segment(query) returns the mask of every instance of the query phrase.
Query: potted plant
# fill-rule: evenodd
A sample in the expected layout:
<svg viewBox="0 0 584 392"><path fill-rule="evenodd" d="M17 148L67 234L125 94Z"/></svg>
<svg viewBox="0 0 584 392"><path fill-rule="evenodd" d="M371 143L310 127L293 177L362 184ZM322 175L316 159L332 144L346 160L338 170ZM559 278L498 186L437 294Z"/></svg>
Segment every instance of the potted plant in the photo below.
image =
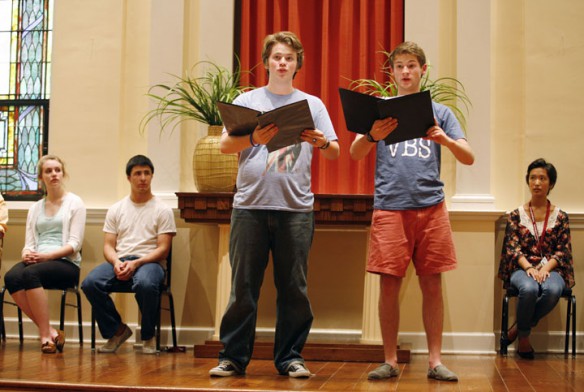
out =
<svg viewBox="0 0 584 392"><path fill-rule="evenodd" d="M471 105L471 101L465 91L462 83L455 78L449 77L444 77L433 80L430 79L430 63L427 72L422 76L420 90L421 91L429 90L433 101L443 104L451 109L457 118L464 130L466 130L466 114ZM373 79L358 79L351 82L349 88L356 90L361 90L365 93L382 97L391 97L397 95L397 87L394 79L389 67L389 60L390 52L385 51L381 51L387 58L382 68L383 75L386 82L381 83ZM461 103L461 107L457 106Z"/></svg>
<svg viewBox="0 0 584 392"><path fill-rule="evenodd" d="M168 84L156 84L150 88L147 96L156 102L156 106L145 115L140 124L140 131L144 132L146 128L152 121L156 121L160 127L160 132L172 131L183 122L189 120L194 120L208 125L208 135L198 140L193 157L193 170L195 184L199 192L228 192L234 190L237 173L237 154L222 154L219 149L219 145L222 128L222 122L216 103L220 101L231 103L235 98L249 88L240 86L240 73L239 64L233 72L210 61L202 61L195 64L186 76L171 75L174 79L174 83ZM196 72L203 68L201 77Z"/></svg>

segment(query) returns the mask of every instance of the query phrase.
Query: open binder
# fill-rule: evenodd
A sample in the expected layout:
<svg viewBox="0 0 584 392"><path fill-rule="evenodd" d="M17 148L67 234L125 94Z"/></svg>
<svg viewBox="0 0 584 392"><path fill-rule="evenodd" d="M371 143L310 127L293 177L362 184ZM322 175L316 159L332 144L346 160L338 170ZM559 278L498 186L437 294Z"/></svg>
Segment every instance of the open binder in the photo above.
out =
<svg viewBox="0 0 584 392"><path fill-rule="evenodd" d="M345 118L347 129L355 133L364 134L370 131L376 120L390 117L398 119L398 127L385 138L385 144L397 143L402 141L425 137L427 132L435 123L430 92L426 90L422 92L386 99L346 89L338 88Z"/></svg>
<svg viewBox="0 0 584 392"><path fill-rule="evenodd" d="M217 102L223 123L227 131L230 135L237 136L250 135L257 126L264 127L271 123L275 124L279 130L278 132L267 145L268 151L271 152L287 146L302 142L300 138L301 133L307 129L313 129L315 128L307 99L277 108L267 112L262 112L245 107L229 103L221 102Z"/></svg>

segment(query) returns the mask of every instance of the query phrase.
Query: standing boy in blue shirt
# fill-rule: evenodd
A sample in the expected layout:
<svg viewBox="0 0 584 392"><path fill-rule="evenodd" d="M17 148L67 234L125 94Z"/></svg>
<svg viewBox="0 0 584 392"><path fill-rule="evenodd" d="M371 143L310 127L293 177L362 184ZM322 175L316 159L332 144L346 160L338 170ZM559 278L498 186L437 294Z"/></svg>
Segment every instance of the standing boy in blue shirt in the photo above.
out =
<svg viewBox="0 0 584 392"><path fill-rule="evenodd" d="M423 297L423 318L429 352L428 378L449 381L458 381L457 375L441 364L441 350L444 312L441 283L441 273L456 268L456 259L448 213L444 200L443 184L440 180L440 166L441 146L447 147L459 162L469 165L474 162L474 155L453 113L443 105L433 102L433 107L436 123L428 130L425 138L386 145L383 141L397 126L397 119L389 118L377 121L366 135L358 135L351 146L350 152L353 159L362 159L376 146L376 163L374 207L372 220L367 271L380 275L379 315L386 362L368 374L368 379L383 379L397 376L399 372L397 364L397 342L399 323L399 291L409 263L413 260ZM420 81L427 69L425 54L419 46L412 42L404 42L394 49L389 58L390 66L400 96L420 92Z"/></svg>

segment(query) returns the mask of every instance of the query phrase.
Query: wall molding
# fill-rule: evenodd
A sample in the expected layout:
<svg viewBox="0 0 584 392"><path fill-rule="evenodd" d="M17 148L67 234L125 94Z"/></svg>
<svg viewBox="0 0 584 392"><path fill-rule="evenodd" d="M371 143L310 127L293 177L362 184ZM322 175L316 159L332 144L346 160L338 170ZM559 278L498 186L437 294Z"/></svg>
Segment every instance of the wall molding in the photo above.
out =
<svg viewBox="0 0 584 392"><path fill-rule="evenodd" d="M499 346L499 333L465 332L443 333L443 354L475 355L480 354L496 354ZM362 334L359 329L324 329L312 328L309 337L309 341L314 342L324 341L329 342L333 341L341 343L356 343L360 342ZM531 340L536 352L547 353L564 353L564 331L545 331L543 332L534 332ZM211 339L214 332L214 327L177 327L178 344L191 350L195 344L202 344L207 340ZM413 354L427 354L426 336L423 332L419 333L404 332L398 335L398 342L401 347L408 348ZM16 317L6 317L5 321L8 344L11 340L18 341L18 322ZM38 340L38 330L28 318L24 317L23 321L24 339ZM69 345L75 346L78 338L76 321L66 322L65 330ZM172 344L169 324L162 324L161 346L167 346ZM275 333L273 328L258 328L256 332L256 338L274 339ZM90 347L91 337L91 322L83 322L84 346ZM130 341L140 345L138 324L129 322L129 327L135 332ZM580 348L584 346L584 334L577 333L576 341L577 353L583 353ZM96 344L102 344L106 342L97 331ZM59 320L52 320L51 325L57 325ZM510 354L514 352L513 344L509 349ZM366 342L370 344L381 344L381 342Z"/></svg>

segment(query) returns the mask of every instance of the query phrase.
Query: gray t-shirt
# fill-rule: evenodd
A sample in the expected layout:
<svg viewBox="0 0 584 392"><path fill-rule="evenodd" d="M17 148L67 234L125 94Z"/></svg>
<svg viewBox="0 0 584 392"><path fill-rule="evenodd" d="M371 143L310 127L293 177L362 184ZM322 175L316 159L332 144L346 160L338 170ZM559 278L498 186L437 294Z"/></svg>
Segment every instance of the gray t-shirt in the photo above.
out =
<svg viewBox="0 0 584 392"><path fill-rule="evenodd" d="M269 153L265 145L248 148L240 152L237 182L237 191L234 197L233 207L239 209L255 209L306 212L312 211L314 198L311 188L311 165L314 146L307 143L301 142ZM287 95L279 95L271 93L265 86L240 95L233 103L264 112L302 100L307 99L313 119L316 128L323 132L327 139L332 141L337 139L333 126L325 106L319 98L305 93L299 90Z"/></svg>
<svg viewBox="0 0 584 392"><path fill-rule="evenodd" d="M436 205L444 200L443 183L440 178L441 145L420 138L388 145L383 142L377 143L374 208L385 210L404 210L422 208ZM449 137L455 140L461 139L465 137L458 121L450 109L444 105L433 102L434 115L439 125Z"/></svg>

